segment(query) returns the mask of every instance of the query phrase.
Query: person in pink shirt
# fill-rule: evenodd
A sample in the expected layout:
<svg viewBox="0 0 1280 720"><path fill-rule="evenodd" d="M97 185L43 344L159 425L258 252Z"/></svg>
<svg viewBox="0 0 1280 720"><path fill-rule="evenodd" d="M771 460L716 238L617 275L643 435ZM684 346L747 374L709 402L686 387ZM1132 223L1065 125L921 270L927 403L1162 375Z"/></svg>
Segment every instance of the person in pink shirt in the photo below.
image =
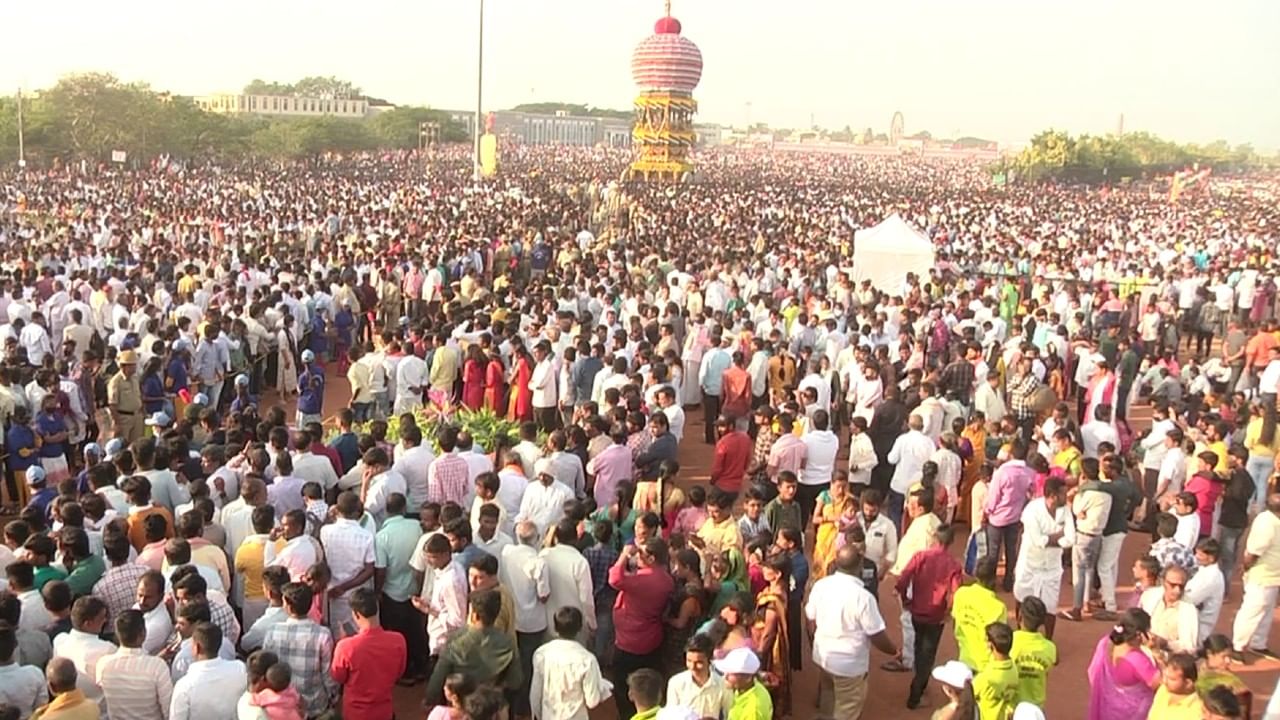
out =
<svg viewBox="0 0 1280 720"><path fill-rule="evenodd" d="M988 552L991 557L998 557L1002 545L1005 553L1005 569L1004 586L1005 592L1012 592L1015 562L1021 526L1021 513L1029 499L1035 481L1036 471L1026 464L1028 449L1026 443L1019 439L1012 442L1010 450L1011 459L996 469L985 499L983 516L988 539Z"/></svg>
<svg viewBox="0 0 1280 720"><path fill-rule="evenodd" d="M673 525L672 531L680 534L687 538L695 535L709 515L705 507L706 497L706 489L700 485L696 485L690 488L686 496L689 504L679 510Z"/></svg>
<svg viewBox="0 0 1280 720"><path fill-rule="evenodd" d="M598 507L605 507L613 501L618 483L632 480L633 463L631 450L627 445L627 435L623 426L615 426L611 432L612 443L595 457L589 460L586 467L586 474Z"/></svg>
<svg viewBox="0 0 1280 720"><path fill-rule="evenodd" d="M1217 454L1211 451L1203 451L1196 456L1199 467L1197 472L1187 480L1184 491L1193 494L1197 500L1197 512L1200 517L1200 537L1208 536L1213 531L1213 515L1218 499L1222 495L1224 488L1224 480L1213 471L1219 460Z"/></svg>

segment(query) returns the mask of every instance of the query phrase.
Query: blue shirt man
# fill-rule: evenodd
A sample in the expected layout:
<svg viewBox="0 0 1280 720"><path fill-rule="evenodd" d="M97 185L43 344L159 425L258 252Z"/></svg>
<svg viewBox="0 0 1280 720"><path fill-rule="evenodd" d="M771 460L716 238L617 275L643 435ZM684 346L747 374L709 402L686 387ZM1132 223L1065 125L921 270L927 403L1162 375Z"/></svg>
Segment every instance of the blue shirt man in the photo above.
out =
<svg viewBox="0 0 1280 720"><path fill-rule="evenodd" d="M299 415L318 416L322 410L325 382L323 371L313 364L315 357L311 350L306 350L302 355L304 368L299 378L299 398L297 407Z"/></svg>

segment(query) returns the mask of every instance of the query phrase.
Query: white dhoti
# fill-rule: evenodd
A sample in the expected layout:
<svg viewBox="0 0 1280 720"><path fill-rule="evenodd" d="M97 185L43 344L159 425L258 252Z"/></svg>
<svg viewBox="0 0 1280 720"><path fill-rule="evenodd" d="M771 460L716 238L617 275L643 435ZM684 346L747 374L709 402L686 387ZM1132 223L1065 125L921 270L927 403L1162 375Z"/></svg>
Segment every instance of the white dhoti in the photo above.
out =
<svg viewBox="0 0 1280 720"><path fill-rule="evenodd" d="M1028 597L1033 596L1037 597L1043 601L1047 610L1052 613L1058 608L1061 588L1063 571L1060 567L1055 570L1043 570L1037 569L1031 570L1021 567L1016 567L1013 594L1017 603L1021 603Z"/></svg>

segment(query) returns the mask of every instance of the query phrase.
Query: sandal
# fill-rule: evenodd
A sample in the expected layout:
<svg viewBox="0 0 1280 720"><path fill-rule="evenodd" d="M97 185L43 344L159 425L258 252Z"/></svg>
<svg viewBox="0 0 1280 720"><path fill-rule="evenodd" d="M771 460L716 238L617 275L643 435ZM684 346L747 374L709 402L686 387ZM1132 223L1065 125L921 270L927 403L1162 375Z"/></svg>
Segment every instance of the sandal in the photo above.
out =
<svg viewBox="0 0 1280 720"><path fill-rule="evenodd" d="M1081 622L1083 618L1080 610L1075 609L1059 611L1058 616L1061 618L1073 622Z"/></svg>

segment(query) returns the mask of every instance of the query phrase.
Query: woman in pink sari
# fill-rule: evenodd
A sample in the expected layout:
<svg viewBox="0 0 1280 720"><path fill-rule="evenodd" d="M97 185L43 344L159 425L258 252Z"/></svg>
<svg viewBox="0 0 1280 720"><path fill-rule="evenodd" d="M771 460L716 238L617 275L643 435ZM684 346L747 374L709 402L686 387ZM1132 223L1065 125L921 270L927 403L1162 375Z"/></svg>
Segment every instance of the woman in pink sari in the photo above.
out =
<svg viewBox="0 0 1280 720"><path fill-rule="evenodd" d="M1091 688L1087 720L1134 720L1147 717L1157 689L1161 683L1161 671L1149 655L1143 651L1143 645L1149 640L1150 617L1139 608L1131 608L1123 613L1108 635L1100 639L1088 668L1088 677Z"/></svg>

